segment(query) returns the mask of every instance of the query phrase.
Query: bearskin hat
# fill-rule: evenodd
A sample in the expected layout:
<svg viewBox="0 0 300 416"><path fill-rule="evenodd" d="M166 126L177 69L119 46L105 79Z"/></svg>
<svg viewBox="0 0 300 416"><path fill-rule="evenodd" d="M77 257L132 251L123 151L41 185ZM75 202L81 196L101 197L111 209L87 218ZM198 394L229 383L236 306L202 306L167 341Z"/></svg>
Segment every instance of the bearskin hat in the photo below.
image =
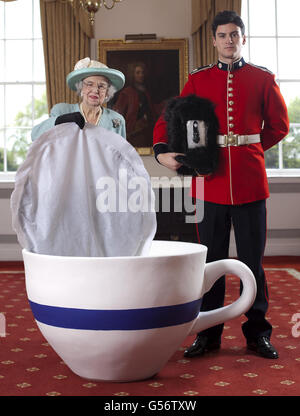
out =
<svg viewBox="0 0 300 416"><path fill-rule="evenodd" d="M178 155L175 159L183 165L177 170L177 174L188 175L196 175L194 174L206 175L212 173L216 170L218 163L218 153L217 138L219 127L219 123L214 111L214 105L210 100L193 95L187 95L189 96L172 98L167 104L164 116L167 123L168 147L169 152L183 153L185 155Z"/></svg>

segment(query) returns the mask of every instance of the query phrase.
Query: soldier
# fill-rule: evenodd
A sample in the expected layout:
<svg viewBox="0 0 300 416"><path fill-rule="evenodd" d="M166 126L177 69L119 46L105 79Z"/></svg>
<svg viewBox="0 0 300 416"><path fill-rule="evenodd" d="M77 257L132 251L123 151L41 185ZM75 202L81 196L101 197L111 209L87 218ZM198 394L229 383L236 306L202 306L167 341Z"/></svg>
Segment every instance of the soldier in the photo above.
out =
<svg viewBox="0 0 300 416"><path fill-rule="evenodd" d="M265 317L268 306L268 290L262 263L266 238L266 202L269 192L263 152L275 145L288 134L289 128L287 109L274 76L268 69L245 62L242 56L242 49L246 42L244 22L234 11L223 11L216 15L212 25L213 43L218 53L218 62L196 70L191 73L181 93L182 97L192 94L211 100L215 105L215 110L219 123L219 134L217 140L219 148L219 168L213 173L204 177L204 219L196 227L198 241L208 247L207 262L228 258L230 230L232 225L234 230L238 259L243 262L252 270L257 282L257 294L254 304L246 314L248 320L241 326L249 349L255 351L262 357L277 359L279 354L270 342L272 327ZM176 170L182 165L174 159L178 153L168 152L168 140L166 123L163 114L154 127L154 150L157 161L169 169ZM195 341L184 353L187 358L201 355L208 351L220 349L223 323L199 333ZM224 306L225 277L223 276L203 298L201 312ZM195 181L193 177L192 188L192 196L197 199Z"/></svg>

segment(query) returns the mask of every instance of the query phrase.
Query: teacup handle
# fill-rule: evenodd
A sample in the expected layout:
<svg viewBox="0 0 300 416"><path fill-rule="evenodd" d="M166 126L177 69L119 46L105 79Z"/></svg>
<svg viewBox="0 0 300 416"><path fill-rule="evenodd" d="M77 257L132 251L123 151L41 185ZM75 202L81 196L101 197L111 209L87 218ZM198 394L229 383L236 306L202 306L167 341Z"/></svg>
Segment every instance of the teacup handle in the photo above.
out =
<svg viewBox="0 0 300 416"><path fill-rule="evenodd" d="M231 259L227 259L223 260L220 260L206 264L204 272L204 289L203 293L207 293L212 287L215 282L223 275L227 273L237 275L243 283L243 290L241 296L236 301L229 305L213 310L204 312L200 312L194 323L189 335L195 334L203 330L225 322L241 315L249 310L255 300L257 289L255 278L251 270L243 263L237 260Z"/></svg>

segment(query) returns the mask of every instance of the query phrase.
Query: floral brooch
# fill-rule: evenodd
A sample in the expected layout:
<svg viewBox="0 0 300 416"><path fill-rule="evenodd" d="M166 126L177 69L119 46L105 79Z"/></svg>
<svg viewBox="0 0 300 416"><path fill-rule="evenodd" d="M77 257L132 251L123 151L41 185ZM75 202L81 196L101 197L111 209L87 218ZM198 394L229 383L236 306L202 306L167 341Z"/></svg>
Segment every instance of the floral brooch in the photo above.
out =
<svg viewBox="0 0 300 416"><path fill-rule="evenodd" d="M121 121L120 119L112 119L112 123L114 128L116 128L120 127Z"/></svg>

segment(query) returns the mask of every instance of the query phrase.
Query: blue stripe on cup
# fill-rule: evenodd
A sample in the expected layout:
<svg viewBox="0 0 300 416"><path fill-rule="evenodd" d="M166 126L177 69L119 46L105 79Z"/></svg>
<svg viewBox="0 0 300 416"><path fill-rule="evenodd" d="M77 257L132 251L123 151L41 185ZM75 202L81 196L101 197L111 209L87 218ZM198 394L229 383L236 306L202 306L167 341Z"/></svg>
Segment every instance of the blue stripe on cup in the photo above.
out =
<svg viewBox="0 0 300 416"><path fill-rule="evenodd" d="M44 305L29 300L30 305L34 316L37 321L45 324L57 327L74 329L87 330L141 330L159 328L183 324L191 321L196 318L200 310L202 299L190 302L176 305L137 309L111 310L97 310L70 308Z"/></svg>

